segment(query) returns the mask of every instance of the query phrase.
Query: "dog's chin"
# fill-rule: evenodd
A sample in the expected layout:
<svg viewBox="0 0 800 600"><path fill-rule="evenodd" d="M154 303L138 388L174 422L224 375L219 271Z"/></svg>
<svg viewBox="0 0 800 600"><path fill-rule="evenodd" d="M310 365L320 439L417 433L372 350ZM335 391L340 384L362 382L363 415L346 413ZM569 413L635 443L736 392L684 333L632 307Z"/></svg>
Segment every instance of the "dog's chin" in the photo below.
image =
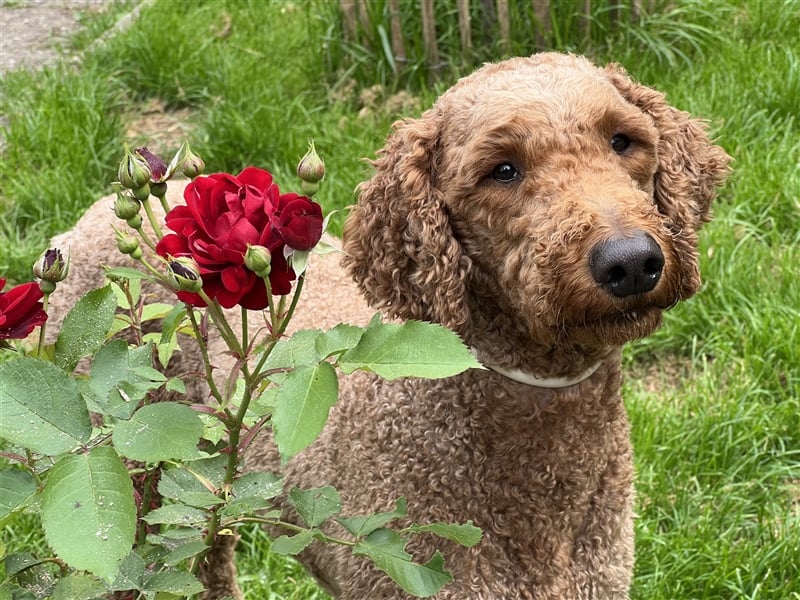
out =
<svg viewBox="0 0 800 600"><path fill-rule="evenodd" d="M658 307L648 307L605 315L596 319L567 327L564 331L566 339L577 341L583 344L594 346L618 346L628 342L646 337L658 329L662 323L663 310Z"/></svg>

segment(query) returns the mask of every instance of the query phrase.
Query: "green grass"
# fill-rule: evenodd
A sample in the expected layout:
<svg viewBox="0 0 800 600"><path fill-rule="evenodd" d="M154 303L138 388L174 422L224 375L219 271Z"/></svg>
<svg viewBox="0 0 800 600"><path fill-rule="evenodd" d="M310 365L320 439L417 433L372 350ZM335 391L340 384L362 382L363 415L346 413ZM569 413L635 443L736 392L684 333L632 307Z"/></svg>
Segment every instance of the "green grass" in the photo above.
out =
<svg viewBox="0 0 800 600"><path fill-rule="evenodd" d="M632 596L643 599L800 599L800 185L800 42L800 3L796 0L682 0L665 5L667 13L647 17L643 27L611 28L599 5L590 41L570 34L574 23L564 16L558 46L620 62L639 80L666 92L673 104L709 118L722 144L735 159L735 172L715 205L715 218L702 233L701 259L704 285L696 297L670 311L660 332L627 348L625 395L632 421L638 478L637 563ZM294 166L312 136L330 171L319 197L329 210L353 203L353 189L369 172L362 158L372 156L401 112L377 109L359 116L358 87L347 92L350 77L361 76L360 87L382 82L390 92L402 87L369 48L335 48L337 30L327 4L221 0L177 3L163 0L143 11L137 26L90 50L79 69L60 65L34 74L10 73L0 80L0 113L8 116L0 162L0 274L22 282L49 236L71 225L113 178L125 128L122 116L149 99L158 99L170 108L192 108L192 145L212 170L233 170L252 164L272 169L284 189L295 187ZM238 552L239 576L250 598L324 598L296 564L270 554L261 531L248 529ZM460 57L449 51L453 72L430 89L422 76L405 80L423 107L474 61L500 56ZM29 518L9 525L1 535L6 548L27 549L36 537L36 523ZM97 16L75 44L85 49L114 19ZM514 52L533 51L522 32L514 30ZM440 23L444 47L453 47L453 23Z"/></svg>

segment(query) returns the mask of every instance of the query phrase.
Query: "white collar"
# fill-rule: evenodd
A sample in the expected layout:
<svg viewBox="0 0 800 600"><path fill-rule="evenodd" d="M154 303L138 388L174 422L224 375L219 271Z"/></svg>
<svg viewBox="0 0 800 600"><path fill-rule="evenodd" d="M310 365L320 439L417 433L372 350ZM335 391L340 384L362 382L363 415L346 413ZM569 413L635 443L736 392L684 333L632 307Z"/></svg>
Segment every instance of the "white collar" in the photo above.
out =
<svg viewBox="0 0 800 600"><path fill-rule="evenodd" d="M519 383L542 388L555 389L569 387L577 384L585 380L597 371L602 361L597 362L584 371L573 377L559 377L543 378L519 369L511 369L489 364L484 361L480 361L485 367ZM471 346L471 351L479 361L477 349Z"/></svg>

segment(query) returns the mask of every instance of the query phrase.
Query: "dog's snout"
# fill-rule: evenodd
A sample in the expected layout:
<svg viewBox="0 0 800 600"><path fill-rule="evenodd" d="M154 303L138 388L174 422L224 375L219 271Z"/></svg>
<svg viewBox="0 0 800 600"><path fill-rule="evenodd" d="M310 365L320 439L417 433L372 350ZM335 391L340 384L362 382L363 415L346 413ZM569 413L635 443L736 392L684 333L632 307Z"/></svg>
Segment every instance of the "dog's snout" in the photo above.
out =
<svg viewBox="0 0 800 600"><path fill-rule="evenodd" d="M625 297L648 292L655 288L660 278L664 264L664 257L661 249L655 240L648 234L638 230L634 235L627 237L616 237L595 245L590 254L589 267L594 280L616 297Z"/></svg>

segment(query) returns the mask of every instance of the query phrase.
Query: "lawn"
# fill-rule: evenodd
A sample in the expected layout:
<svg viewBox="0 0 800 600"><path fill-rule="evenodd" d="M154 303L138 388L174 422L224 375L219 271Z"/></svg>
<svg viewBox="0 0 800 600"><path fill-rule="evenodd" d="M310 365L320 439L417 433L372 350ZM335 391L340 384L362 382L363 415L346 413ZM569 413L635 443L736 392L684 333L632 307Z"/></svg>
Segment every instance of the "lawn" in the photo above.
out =
<svg viewBox="0 0 800 600"><path fill-rule="evenodd" d="M734 158L734 173L715 205L715 219L701 232L702 291L670 312L660 332L625 349L625 395L632 422L637 471L637 562L632 597L643 599L800 599L800 110L800 0L676 0L642 27L629 27L589 46L560 35L556 49L587 53L599 62L620 61L635 78L666 93L673 104L709 120L719 142ZM0 274L14 282L30 280L30 267L54 233L70 227L93 200L109 192L123 140L138 145L152 140L162 150L175 149L180 141L172 126L178 124L211 170L236 172L250 163L272 170L283 188L295 186L294 166L312 137L326 161L329 174L319 198L328 211L352 204L356 185L370 173L366 161L381 145L394 119L418 114L467 67L450 55L451 68L435 83L423 78L394 81L390 72L365 69L373 63L351 47L349 64L338 50L331 3L213 0L186 2L157 0L144 8L135 24L99 45L91 42L132 5L112 5L112 15L96 16L72 43L85 54L80 65L60 64L37 72L10 72L0 79L0 125L4 142L0 156ZM296 565L270 553L263 533L249 528L237 554L240 578L248 598L325 598ZM36 520L27 515L4 526L0 554L41 544ZM518 35L512 50L531 53L531 44Z"/></svg>

